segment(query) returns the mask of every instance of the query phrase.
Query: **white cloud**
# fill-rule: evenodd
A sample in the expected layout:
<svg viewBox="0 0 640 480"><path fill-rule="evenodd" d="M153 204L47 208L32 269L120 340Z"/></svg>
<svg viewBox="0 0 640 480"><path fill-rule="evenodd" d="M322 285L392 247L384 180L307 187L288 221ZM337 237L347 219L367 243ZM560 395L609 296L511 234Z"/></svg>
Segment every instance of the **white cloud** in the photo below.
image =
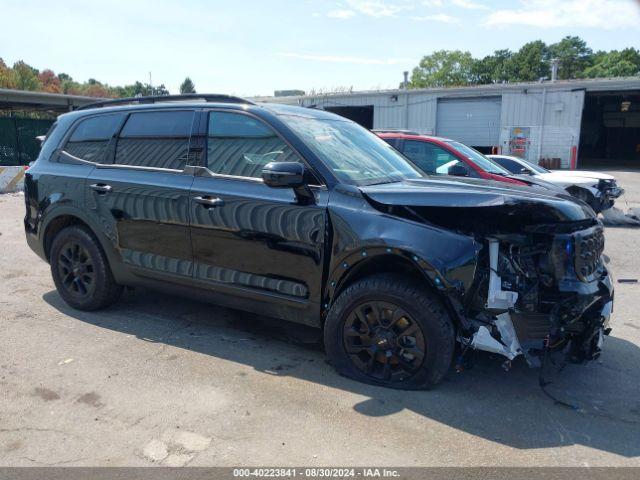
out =
<svg viewBox="0 0 640 480"><path fill-rule="evenodd" d="M421 3L424 5L428 7L442 7L443 5L443 0L425 0Z"/></svg>
<svg viewBox="0 0 640 480"><path fill-rule="evenodd" d="M471 0L451 0L451 3L455 6L465 9L473 10L484 9L489 9L489 7L483 4L477 3Z"/></svg>
<svg viewBox="0 0 640 480"><path fill-rule="evenodd" d="M460 23L459 19L453 16L446 14L442 13L440 14L428 15L422 16L418 16L410 17L414 20L419 21L435 21L443 23L450 23L448 24Z"/></svg>
<svg viewBox="0 0 640 480"><path fill-rule="evenodd" d="M395 17L400 12L404 10L409 10L413 8L408 2L402 0L388 1L354 0L347 0L347 3L353 8L368 16L377 17Z"/></svg>
<svg viewBox="0 0 640 480"><path fill-rule="evenodd" d="M396 58L382 59L362 57L323 55L309 54L290 52L278 52L277 55L283 57L314 61L318 62L339 63L345 63L367 65L384 65L407 64L412 64L416 63L416 60L411 58Z"/></svg>
<svg viewBox="0 0 640 480"><path fill-rule="evenodd" d="M328 11L327 16L331 18L344 19L348 19L356 15L356 14L357 13L352 10L342 9L338 9L336 10Z"/></svg>
<svg viewBox="0 0 640 480"><path fill-rule="evenodd" d="M506 9L496 11L485 17L483 24L487 26L523 25L542 28L565 27L615 29L626 27L638 27L640 23L640 9L636 2L629 0L564 0L560 2L553 0L529 0L521 2L522 8L512 10Z"/></svg>

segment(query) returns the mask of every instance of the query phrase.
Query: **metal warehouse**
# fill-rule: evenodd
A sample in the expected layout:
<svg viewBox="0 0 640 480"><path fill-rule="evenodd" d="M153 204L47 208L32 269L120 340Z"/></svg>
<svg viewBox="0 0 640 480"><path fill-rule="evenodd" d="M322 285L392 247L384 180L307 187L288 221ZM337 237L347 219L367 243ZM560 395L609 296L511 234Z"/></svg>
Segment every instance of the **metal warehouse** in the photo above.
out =
<svg viewBox="0 0 640 480"><path fill-rule="evenodd" d="M516 155L531 161L545 161L552 159L563 168L624 166L635 167L640 166L640 77L489 85L466 87L375 91L278 98L272 100L328 110L352 119L368 128L379 129L405 129L421 133L452 138L472 146L485 153L496 152Z"/></svg>

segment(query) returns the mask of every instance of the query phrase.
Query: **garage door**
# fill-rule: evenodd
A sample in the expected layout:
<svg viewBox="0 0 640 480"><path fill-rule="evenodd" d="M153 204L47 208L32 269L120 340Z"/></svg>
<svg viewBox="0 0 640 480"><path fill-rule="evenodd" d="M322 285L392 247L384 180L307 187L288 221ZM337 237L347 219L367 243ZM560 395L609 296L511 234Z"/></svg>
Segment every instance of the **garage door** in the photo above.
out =
<svg viewBox="0 0 640 480"><path fill-rule="evenodd" d="M487 98L447 99L438 99L436 126L437 135L453 139L474 147L489 147L499 144L501 101L500 96Z"/></svg>

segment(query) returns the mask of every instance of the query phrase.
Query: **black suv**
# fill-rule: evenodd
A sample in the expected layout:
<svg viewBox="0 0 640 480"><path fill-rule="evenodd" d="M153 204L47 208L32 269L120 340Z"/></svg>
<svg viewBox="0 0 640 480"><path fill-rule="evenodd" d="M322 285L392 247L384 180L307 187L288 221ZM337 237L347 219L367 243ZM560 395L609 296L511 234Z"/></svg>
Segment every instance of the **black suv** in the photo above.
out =
<svg viewBox="0 0 640 480"><path fill-rule="evenodd" d="M521 354L531 366L540 366L550 353L578 362L598 356L612 306L613 286L601 256L604 244L602 227L589 207L566 196L470 178L425 176L411 162L371 132L339 116L319 110L280 105L256 104L235 97L213 95L129 99L107 102L60 116L46 139L37 162L27 172L25 184L26 217L24 222L29 246L49 264L59 293L72 308L98 310L117 300L124 286L149 286L231 307L322 328L327 355L338 371L355 379L402 388L423 388L438 383L451 365L456 342L462 354L481 349L504 355L506 364Z"/></svg>

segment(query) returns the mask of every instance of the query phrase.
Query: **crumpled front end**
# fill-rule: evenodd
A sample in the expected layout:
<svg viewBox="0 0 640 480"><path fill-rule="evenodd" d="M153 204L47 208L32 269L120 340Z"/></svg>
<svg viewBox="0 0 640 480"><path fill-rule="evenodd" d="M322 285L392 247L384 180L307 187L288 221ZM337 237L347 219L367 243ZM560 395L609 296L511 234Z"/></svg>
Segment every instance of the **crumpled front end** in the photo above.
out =
<svg viewBox="0 0 640 480"><path fill-rule="evenodd" d="M463 353L473 349L484 350L503 355L508 363L522 354L531 366L539 366L548 352L564 352L571 361L579 362L595 358L599 355L603 338L609 331L608 321L612 310L613 285L602 255L604 248L604 231L593 210L584 203L562 193L528 187L501 187L490 182L482 183L471 180L459 181L426 179L405 182L401 185L385 185L361 188L372 205L387 214L469 236L480 246L474 253L473 280L458 292L445 291L458 320L458 341L463 344Z"/></svg>
<svg viewBox="0 0 640 480"><path fill-rule="evenodd" d="M594 210L601 212L610 208L614 205L616 199L620 197L624 193L624 189L619 187L615 179L600 179L596 185L595 200L598 206Z"/></svg>
<svg viewBox="0 0 640 480"><path fill-rule="evenodd" d="M522 354L531 366L538 366L547 352L563 352L571 362L581 362L597 358L600 353L604 336L610 332L609 321L613 303L613 286L609 272L603 260L604 236L602 225L596 225L589 228L558 233L559 228L538 228L524 234L497 235L487 238L485 258L481 260L485 267L476 280L477 293L468 306L467 315L478 329L469 336L461 335L460 341L467 346L504 355L510 361Z"/></svg>

